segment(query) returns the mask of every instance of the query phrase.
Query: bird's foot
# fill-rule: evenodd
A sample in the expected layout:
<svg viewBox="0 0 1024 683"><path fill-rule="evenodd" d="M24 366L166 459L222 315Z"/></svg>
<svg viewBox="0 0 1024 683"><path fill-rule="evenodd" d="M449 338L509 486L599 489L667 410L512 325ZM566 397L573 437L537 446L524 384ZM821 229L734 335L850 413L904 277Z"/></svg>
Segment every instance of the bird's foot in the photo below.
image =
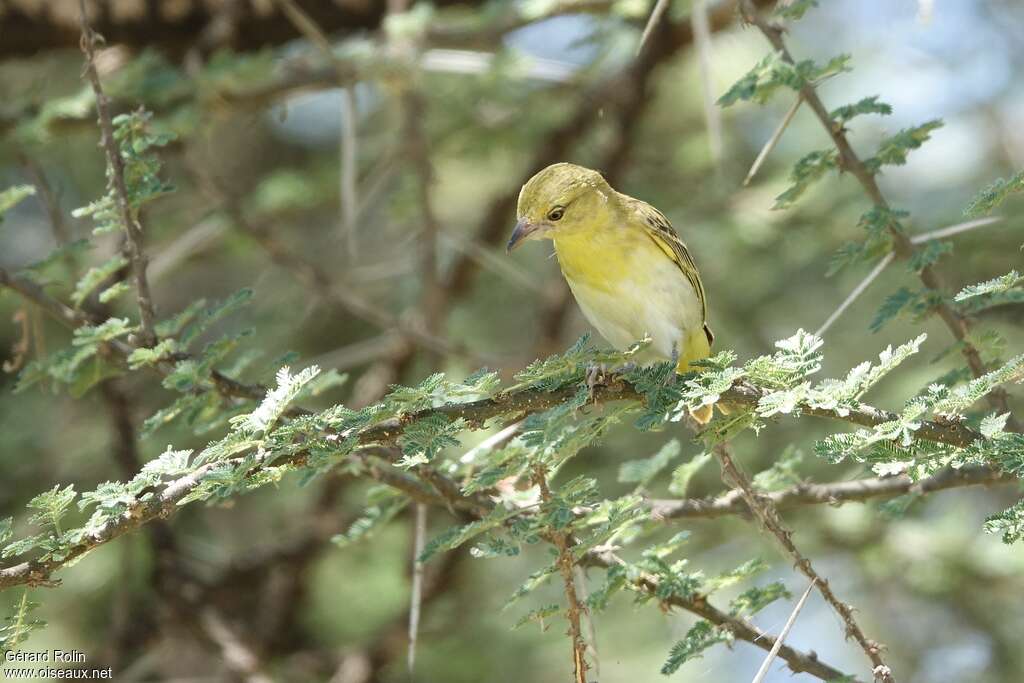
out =
<svg viewBox="0 0 1024 683"><path fill-rule="evenodd" d="M593 364L588 367L586 373L586 385L590 394L593 396L594 388L604 380L607 372L607 366L604 364Z"/></svg>
<svg viewBox="0 0 1024 683"><path fill-rule="evenodd" d="M673 343L670 360L672 365L673 370L666 379L664 383L665 386L671 386L676 383L678 375L677 368L678 370L679 353L677 344Z"/></svg>

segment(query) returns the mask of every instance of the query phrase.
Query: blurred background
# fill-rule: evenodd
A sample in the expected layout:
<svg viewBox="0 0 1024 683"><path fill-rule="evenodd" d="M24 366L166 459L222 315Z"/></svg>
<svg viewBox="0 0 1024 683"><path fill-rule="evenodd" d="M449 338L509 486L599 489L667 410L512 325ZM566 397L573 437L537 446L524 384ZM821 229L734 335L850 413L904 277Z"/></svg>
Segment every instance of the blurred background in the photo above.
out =
<svg viewBox="0 0 1024 683"><path fill-rule="evenodd" d="M771 210L796 159L829 143L819 123L803 108L748 187L742 179L795 98L786 89L765 107L740 105L708 115L707 106L770 50L760 33L740 27L733 2L707 2L710 35L695 40L689 0L673 0L638 56L637 45L653 5L645 0L397 3L297 1L316 25L299 27L274 2L92 2L94 26L108 41L97 64L116 111L150 108L155 129L177 135L162 153L163 177L177 189L144 209L151 286L162 316L251 286L254 300L217 331L253 329L238 360L256 378L285 362L339 369L349 380L318 400L362 407L396 383L415 383L437 368L459 378L486 364L509 375L535 358L561 350L587 330L545 242L504 255L519 186L543 165L565 160L600 169L617 189L653 203L669 217L695 255L706 285L717 343L747 359L800 328L816 330L867 272L866 265L825 277L836 248L862 236L856 220L869 206L852 178L831 175L790 211ZM189 507L172 520L104 547L61 574L61 587L32 591L49 626L29 646L82 649L93 666L114 666L116 680L328 680L340 682L409 680L404 663L413 524L405 513L367 542L338 549L329 539L349 527L365 506L366 483L336 474L302 487L293 478L222 507ZM789 45L799 60L851 52L853 70L821 85L825 105L833 108L874 94L894 106L891 117L859 117L850 124L854 146L868 155L883 136L936 117L946 122L905 166L885 168L880 185L917 233L956 224L976 190L1024 166L1024 5L1008 0L827 0L790 28ZM886 644L900 682L1014 683L1024 677L1024 552L980 531L983 519L1013 503L1014 487L940 492L902 512L874 503L787 511L799 545L857 608L865 630ZM104 193L104 163L78 45L77 2L19 1L0 4L0 187L31 182L42 190L9 213L0 229L0 267L17 269L90 232L92 225L69 214ZM13 396L21 300L6 291L0 294L0 347L11 371L0 376L0 516L22 516L26 500L58 481L86 489L108 479L125 479L166 447L199 447L215 436L172 425L140 437L141 422L174 398L145 373L102 383L81 399L37 389ZM568 681L568 645L562 621L511 629L527 609L559 600L558 584L503 613L506 598L544 559L538 548L502 563L452 552L428 564L416 680L456 682ZM595 620L601 681L656 680L669 647L693 624L690 616L637 608L622 596ZM871 334L869 324L884 297L917 278L897 262L825 333L826 374L835 375L918 333L919 325L900 319ZM999 223L958 235L941 268L952 290L1021 267L1024 202L1006 203ZM759 554L797 595L806 585L750 522L727 519L683 521L691 566L715 574ZM808 454L795 467L800 480L838 481L863 475L863 466L816 461L809 448L827 427L804 419L740 439L738 450L751 471L768 467L791 443ZM872 404L892 408L956 365L947 330L932 320L923 351L872 393ZM814 594L787 641L845 670L861 670L863 654L843 640L841 623ZM575 460L572 468L594 474L611 496L620 462L654 453L672 434L639 434L627 425ZM672 676L679 681L750 681L764 652L739 643L717 648ZM47 291L66 300L77 269L103 261L120 247L109 234L55 276ZM1023 307L986 310L983 322L1020 348ZM66 344L67 333L30 309L34 356ZM793 606L784 600L755 617L760 627L778 632ZM690 486L692 496L720 493L719 473L709 465ZM769 681L814 680L774 665ZM7 591L0 600L8 609L21 592ZM450 524L434 512L432 534ZM681 434L688 455L700 449Z"/></svg>

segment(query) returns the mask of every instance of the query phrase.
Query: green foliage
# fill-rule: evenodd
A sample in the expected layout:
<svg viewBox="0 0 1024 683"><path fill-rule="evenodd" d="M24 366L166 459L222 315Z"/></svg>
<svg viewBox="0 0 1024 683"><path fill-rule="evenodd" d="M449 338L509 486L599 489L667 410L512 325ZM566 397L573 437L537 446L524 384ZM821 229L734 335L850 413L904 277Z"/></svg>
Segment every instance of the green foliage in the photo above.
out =
<svg viewBox="0 0 1024 683"><path fill-rule="evenodd" d="M818 6L817 0L794 0L791 2L783 3L779 3L775 9L774 14L781 18L795 21L803 18L804 14L811 9Z"/></svg>
<svg viewBox="0 0 1024 683"><path fill-rule="evenodd" d="M161 166L160 160L151 150L165 146L175 138L171 133L154 133L151 124L152 115L143 108L129 113L116 116L113 120L115 143L124 162L124 178L129 206L133 220L137 219L139 208L165 194L172 192L174 188L159 177ZM96 222L95 235L120 230L126 230L113 183L113 169L107 168L108 190L106 195L84 207L75 210L72 215L76 217L90 217Z"/></svg>
<svg viewBox="0 0 1024 683"><path fill-rule="evenodd" d="M845 266L874 261L890 251L892 247L892 231L902 232L901 220L909 215L907 212L880 206L874 206L860 217L858 224L867 234L864 242L853 242L843 245L832 258L827 275L831 276Z"/></svg>
<svg viewBox="0 0 1024 683"><path fill-rule="evenodd" d="M60 522L75 499L76 493L72 484L62 489L59 485L55 485L52 489L36 496L28 502L27 508L36 512L28 518L30 523L46 527L57 534L62 534Z"/></svg>
<svg viewBox="0 0 1024 683"><path fill-rule="evenodd" d="M107 377L133 372L133 385L159 373L163 387L175 392L163 407L141 400L154 413L142 424L140 453L152 453L151 433L171 423L204 437L194 450L168 448L126 481L105 481L77 496L74 487L55 487L29 501L34 534L14 540L12 519L0 522L2 554L67 565L127 519L156 519L190 503L222 504L295 473L302 484L329 470L351 479L387 481L370 489L356 521L331 540L341 548L372 538L418 499L444 501L458 523L429 542L419 560L461 548L476 559L530 558L533 544L548 550L509 603L560 577L557 562L606 565L604 583L587 598L588 609L599 611L619 592L665 608L702 602L766 569L757 558L718 574L700 567L701 544L686 545L688 532L664 533L663 520L653 520L646 489L667 478L669 493L680 498L713 455L704 451L681 463L681 443L672 437L646 458L613 461L619 476L566 463L628 419L640 430L673 429L696 408L721 403L723 396L759 396L716 418L699 433L705 449L749 430L756 435L776 421L795 421L818 412L867 423L883 414L862 402L867 393L922 347L922 335L834 377L817 378L825 364L823 339L802 330L778 342L772 352L742 362L728 350L696 364L700 371L679 375L670 361L634 367L651 342L645 339L624 352L603 350L584 337L564 352L532 363L503 388L498 373L483 369L460 381L440 371L356 410L337 403L326 392L346 381L344 375L311 367L292 375L297 356L266 366L282 349L264 349L274 337L217 332L218 322L254 297L252 290L244 290L215 306L198 299L158 324L152 348L135 347L136 321L118 317L74 330L70 344L24 368L18 390L39 382L79 393ZM986 464L1024 477L1024 436L1007 431L1008 413L980 414L978 402L994 389L1024 377L1024 356L998 361L1011 346L1002 336L976 328L942 357L948 362L970 341L993 371L976 380L960 366L897 408L882 424L821 437L813 452L833 463L853 459L883 476L903 472L915 479L951 466ZM171 139L168 130L186 131L205 115L204 100L231 103L233 97L250 96L260 103L319 77L320 56L294 71L269 49L255 56L221 52L186 73L153 51L136 55L103 77L121 112L136 100L159 107L161 119L140 110L116 117L116 142L124 157L131 215L169 191L156 151ZM335 161L310 160L328 171L311 174L305 163L239 179L254 190L237 198L261 223L334 213L337 189ZM798 92L848 68L848 56L790 64L778 53L769 55L721 97L722 107L743 100L764 103L782 88ZM875 263L889 253L908 213L875 205L860 217L861 240L842 246L830 268ZM67 296L77 309L114 301L131 289L131 279L116 280L129 263L118 253L104 263L92 264ZM19 140L40 139L62 121L91 118L92 93L87 89L47 104L18 126ZM807 153L797 163L775 208L791 208L818 181L842 164L832 148ZM410 75L387 54L377 64L367 40L337 46L353 77L367 83L380 74L403 88ZM964 289L955 299L965 313L1024 298L1021 276L1016 272ZM903 163L941 123L932 121L885 138L866 166L872 172ZM701 620L674 646L663 670L668 675L715 643L732 641L729 628ZM888 297L871 326L876 330L899 314L921 319L943 300L943 293L905 288ZM802 483L802 452L792 444L753 478L754 487L770 492ZM564 10L544 0L510 7L490 2L480 25L492 30ZM731 616L746 619L790 593L777 582L745 589L728 604ZM65 283L70 257L89 243L70 244L22 272L41 284ZM388 20L388 33L413 40L428 35L439 11L423 5ZM924 420L974 427L983 438L963 448L922 439ZM857 116L891 114L891 106L872 96L832 110L829 124L842 131ZM506 86L516 61L499 55L494 69L479 78L518 106L535 95ZM94 218L99 232L125 228L113 191L75 214ZM985 529L1011 542L1024 538L1024 511L1020 503L986 521ZM515 424L519 435L461 458L457 450L467 431L486 432ZM367 202L375 226L397 221L417 226L402 196ZM987 213L1024 184L1020 174L991 186L967 209L970 216ZM17 613L0 632L0 649L17 645L34 626L25 597ZM906 264L918 274L951 251L949 242L933 241L916 250ZM813 0L779 3L774 16L796 21L818 3ZM546 624L564 609L558 604L540 604L518 622ZM23 185L0 193L0 214L33 190ZM643 15L643 3L614 3L612 20ZM605 383L640 395L609 403L598 400ZM507 101L481 108L473 90L474 115L501 120ZM325 245L307 232L286 233L304 253ZM368 159L379 154L375 120L365 126ZM165 214L154 211L154 236L163 239L173 207ZM274 385L261 400L248 398L281 365ZM387 183L372 171L366 182L368 196ZM902 512L918 495L892 500L886 509ZM407 306L410 293L403 285L390 303ZM438 91L466 98L463 82ZM459 144L483 156L487 147L459 139ZM244 374L255 384L230 386ZM539 103L551 93L537 86Z"/></svg>
<svg viewBox="0 0 1024 683"><path fill-rule="evenodd" d="M777 197L773 209L779 210L789 208L801 197L812 184L824 176L828 171L837 168L838 154L835 149L827 149L812 152L800 159L795 166L790 177L791 187Z"/></svg>
<svg viewBox="0 0 1024 683"><path fill-rule="evenodd" d="M313 379L321 370L316 366L311 366L302 370L293 376L287 366L279 370L276 377L277 386L269 392L257 408L251 413L232 418L232 423L239 426L243 429L255 432L266 432L270 430L285 412L290 404L299 393L303 386Z"/></svg>
<svg viewBox="0 0 1024 683"><path fill-rule="evenodd" d="M718 101L719 106L727 107L740 101L753 101L760 104L766 103L780 87L784 87L797 91L807 85L848 70L849 55L841 55L834 57L823 65L817 65L811 59L792 64L786 61L780 53L773 52L761 60L755 67L732 86Z"/></svg>
<svg viewBox="0 0 1024 683"><path fill-rule="evenodd" d="M751 616L757 613L773 602L780 599L790 599L792 595L781 582L773 582L761 587L752 587L730 601L730 615L735 616Z"/></svg>
<svg viewBox="0 0 1024 683"><path fill-rule="evenodd" d="M932 266L936 263L944 256L953 252L953 246L951 242L938 240L933 240L928 242L922 247L915 250L908 261L908 266L912 272L918 273Z"/></svg>
<svg viewBox="0 0 1024 683"><path fill-rule="evenodd" d="M0 191L0 222L2 222L4 213L5 213L24 199L35 194L35 188L30 185L16 185Z"/></svg>
<svg viewBox="0 0 1024 683"><path fill-rule="evenodd" d="M38 608L39 604L28 600L28 590L23 592L16 611L13 615L7 616L4 620L5 624L0 628L0 656L6 656L6 653L16 650L20 644L26 641L33 631L39 630L45 627L46 622L32 617L31 612Z"/></svg>
<svg viewBox="0 0 1024 683"><path fill-rule="evenodd" d="M421 562L426 562L439 553L452 550L480 535L497 528L519 512L514 509L509 509L502 506L497 506L484 518L464 525L450 528L427 543L422 554L417 558Z"/></svg>
<svg viewBox="0 0 1024 683"><path fill-rule="evenodd" d="M979 192L967 206L964 210L964 216L974 218L988 215L1005 201L1010 195L1024 190L1024 169L1007 179L998 179L990 185Z"/></svg>
<svg viewBox="0 0 1024 683"><path fill-rule="evenodd" d="M696 455L689 461L680 465L673 471L671 481L669 487L669 492L674 495L685 496L687 492L690 482L696 474L712 457L711 453L704 452Z"/></svg>
<svg viewBox="0 0 1024 683"><path fill-rule="evenodd" d="M871 172L878 172L884 165L904 165L910 152L921 147L930 137L931 133L944 125L941 120L935 119L915 127L902 130L897 133L882 140L874 157L865 160L864 164Z"/></svg>
<svg viewBox="0 0 1024 683"><path fill-rule="evenodd" d="M769 468L757 473L752 480L755 487L761 491L774 491L798 484L801 480L798 469L804 458L801 451L790 445L772 464Z"/></svg>
<svg viewBox="0 0 1024 683"><path fill-rule="evenodd" d="M76 307L81 307L90 294L103 284L107 283L113 275L128 265L128 259L119 252L102 264L90 268L76 284L71 300Z"/></svg>
<svg viewBox="0 0 1024 683"><path fill-rule="evenodd" d="M838 107L830 113L830 117L836 126L844 127L854 118L861 115L873 114L886 115L892 115L892 109L891 105L879 101L877 96L870 96L862 99L855 103Z"/></svg>
<svg viewBox="0 0 1024 683"><path fill-rule="evenodd" d="M700 658L705 650L718 643L732 644L734 636L728 629L716 626L704 619L696 623L687 633L683 639L679 641L672 647L667 660L660 671L665 675L670 675L676 672L682 665L691 660Z"/></svg>
<svg viewBox="0 0 1024 683"><path fill-rule="evenodd" d="M345 532L333 536L331 540L335 545L343 548L363 540L368 540L381 528L387 524L408 505L408 499L399 495L388 487L381 486L371 488L367 495L368 506L360 517L353 522Z"/></svg>
<svg viewBox="0 0 1024 683"><path fill-rule="evenodd" d="M1009 544L1019 542L1024 536L1024 501L1020 501L1005 511L989 517L985 523L985 531L994 534L1001 534L1003 542Z"/></svg>
<svg viewBox="0 0 1024 683"><path fill-rule="evenodd" d="M659 451L649 458L624 462L620 465L618 479L620 483L634 483L640 488L645 487L667 467L681 453L681 443L676 439L672 439L663 445Z"/></svg>
<svg viewBox="0 0 1024 683"><path fill-rule="evenodd" d="M531 623L537 623L542 630L547 630L548 626L545 622L561 612L558 604L549 604L531 611L524 616L512 627L516 629Z"/></svg>
<svg viewBox="0 0 1024 683"><path fill-rule="evenodd" d="M407 468L428 463L437 457L445 448L458 446L459 442L456 436L464 430L465 424L461 419L450 420L444 415L434 414L408 424L404 430L399 444L405 457L398 463L400 467Z"/></svg>
<svg viewBox="0 0 1024 683"><path fill-rule="evenodd" d="M1015 270L1011 271L1003 275L984 282L973 285L967 286L956 295L954 299L957 302L962 302L972 298L987 295L995 295L1003 293L1015 288L1024 283L1024 275L1022 275Z"/></svg>
<svg viewBox="0 0 1024 683"><path fill-rule="evenodd" d="M923 289L914 291L906 287L901 288L885 298L868 327L873 332L878 332L890 321L900 316L907 316L918 323L941 302L942 298L939 293Z"/></svg>

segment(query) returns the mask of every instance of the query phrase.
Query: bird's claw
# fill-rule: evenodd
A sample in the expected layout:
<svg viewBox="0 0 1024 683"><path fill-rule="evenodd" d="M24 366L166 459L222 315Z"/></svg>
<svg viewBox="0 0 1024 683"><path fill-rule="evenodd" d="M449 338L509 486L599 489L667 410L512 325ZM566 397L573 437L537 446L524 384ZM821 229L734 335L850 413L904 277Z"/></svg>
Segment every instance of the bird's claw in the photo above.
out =
<svg viewBox="0 0 1024 683"><path fill-rule="evenodd" d="M592 396L595 386L602 382L605 377L607 370L606 364L593 364L588 367L586 373L586 387Z"/></svg>

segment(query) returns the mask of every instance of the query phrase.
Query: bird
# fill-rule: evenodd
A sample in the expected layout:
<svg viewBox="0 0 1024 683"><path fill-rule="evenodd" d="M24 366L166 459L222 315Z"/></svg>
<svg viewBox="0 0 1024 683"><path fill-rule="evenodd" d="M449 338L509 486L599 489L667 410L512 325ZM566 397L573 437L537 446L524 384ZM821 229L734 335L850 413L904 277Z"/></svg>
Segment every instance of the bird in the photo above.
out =
<svg viewBox="0 0 1024 683"><path fill-rule="evenodd" d="M639 340L650 338L650 345L636 358L639 363L673 360L678 374L694 371L693 363L709 356L714 337L707 320L708 307L704 286L691 253L663 213L648 203L614 190L598 171L564 162L551 165L536 173L522 186L517 203L517 222L506 247L509 254L526 241L551 239L561 271L584 317L610 345L623 351ZM711 419L712 406L702 406L690 412L701 425Z"/></svg>

